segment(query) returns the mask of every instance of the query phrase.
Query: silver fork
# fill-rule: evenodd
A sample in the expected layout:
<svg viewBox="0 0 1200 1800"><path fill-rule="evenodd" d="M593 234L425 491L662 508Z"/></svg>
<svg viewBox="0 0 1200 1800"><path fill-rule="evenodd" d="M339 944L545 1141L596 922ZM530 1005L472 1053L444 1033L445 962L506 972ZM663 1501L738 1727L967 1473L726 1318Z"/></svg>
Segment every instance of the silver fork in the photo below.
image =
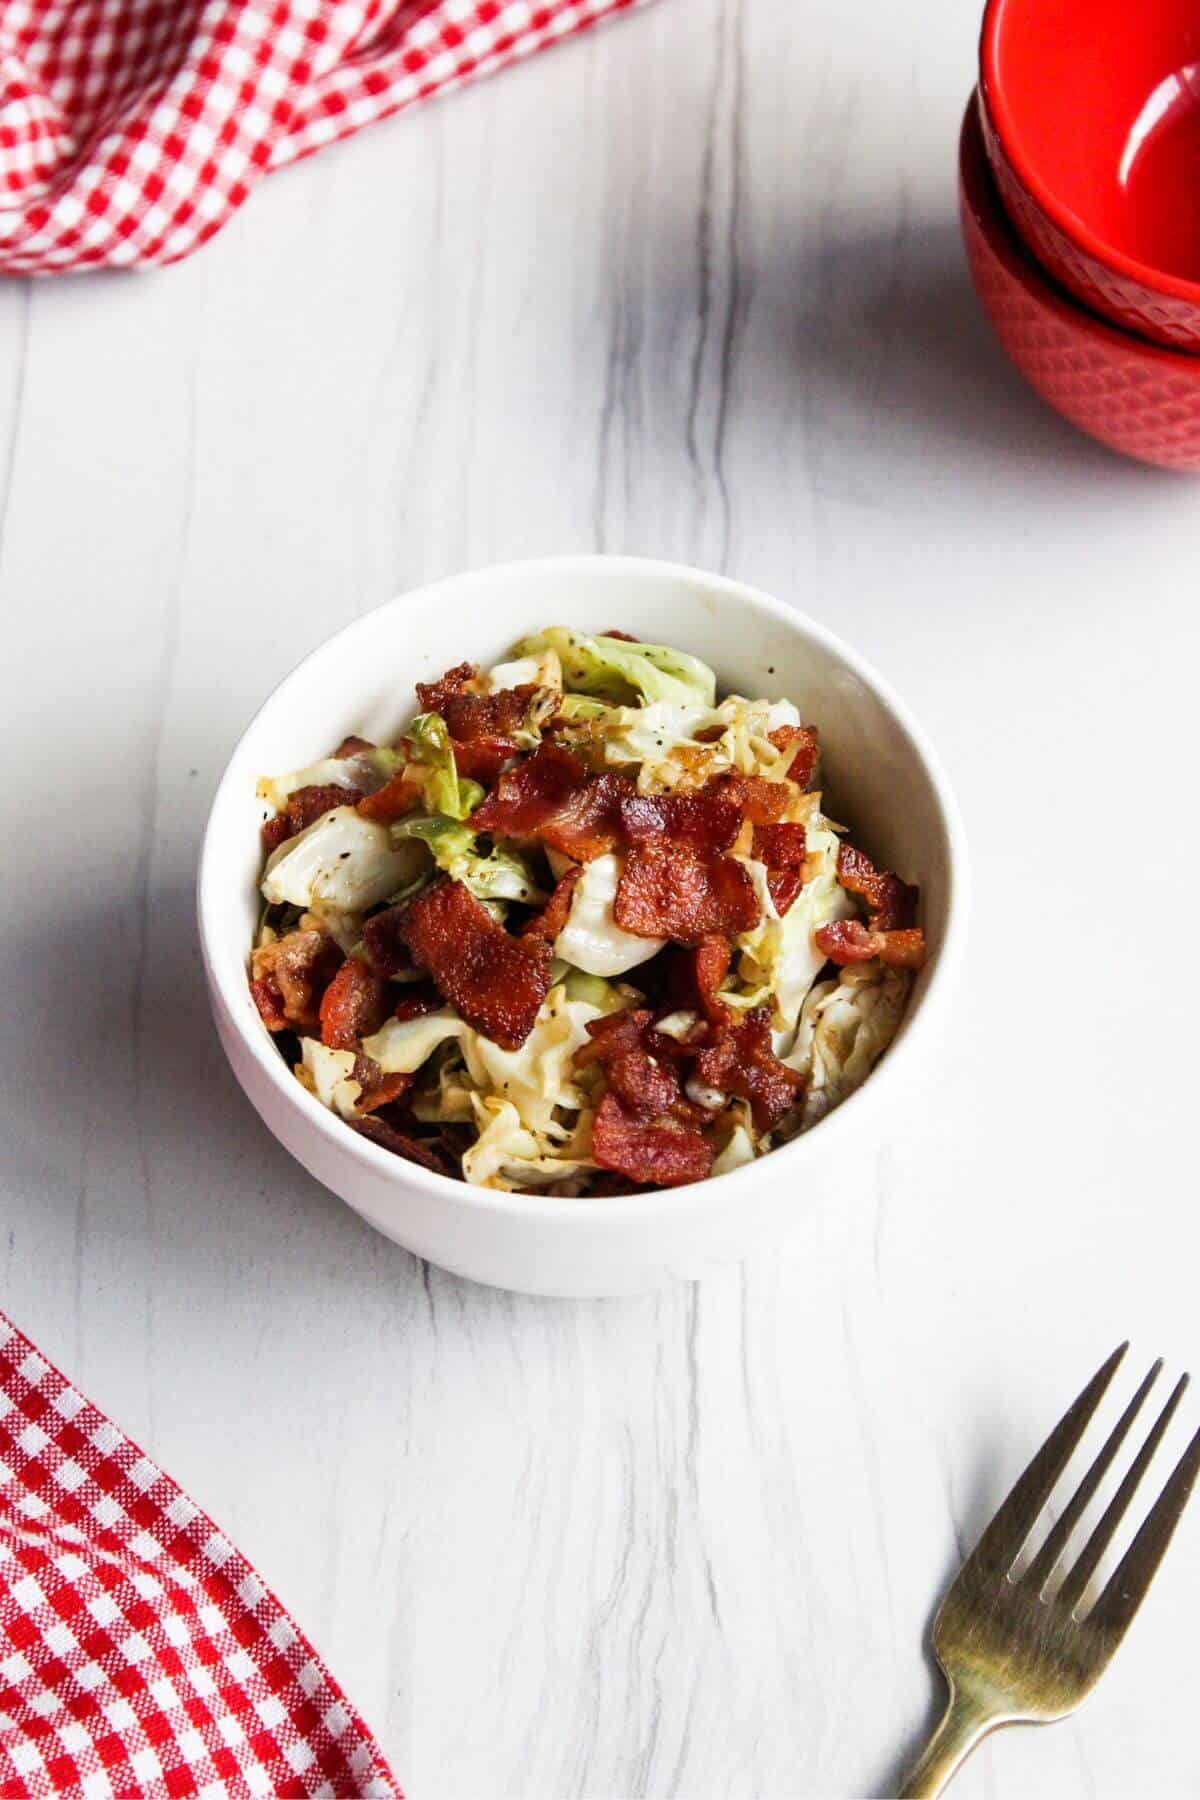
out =
<svg viewBox="0 0 1200 1800"><path fill-rule="evenodd" d="M1094 1531L1055 1592L1046 1591L1075 1527L1122 1444L1163 1365L1156 1361L1027 1569L1014 1577L1013 1568L1129 1346L1123 1343L1099 1370L1012 1489L943 1600L933 1627L933 1648L950 1690L947 1710L901 1790L900 1800L917 1800L939 1794L973 1748L995 1727L1010 1723L1055 1721L1075 1711L1105 1669L1143 1599L1179 1521L1200 1468L1200 1431L1193 1437L1115 1572L1090 1610L1082 1610L1087 1588L1141 1481L1187 1385L1187 1374L1178 1382Z"/></svg>

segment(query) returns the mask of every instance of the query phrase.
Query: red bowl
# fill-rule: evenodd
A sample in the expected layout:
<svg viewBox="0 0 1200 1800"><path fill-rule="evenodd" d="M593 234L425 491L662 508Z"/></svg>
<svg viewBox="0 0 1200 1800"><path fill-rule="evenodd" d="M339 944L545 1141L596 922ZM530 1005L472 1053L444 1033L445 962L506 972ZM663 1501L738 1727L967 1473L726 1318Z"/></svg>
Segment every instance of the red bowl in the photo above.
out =
<svg viewBox="0 0 1200 1800"><path fill-rule="evenodd" d="M988 154L1003 203L1019 233L1054 277L1096 311L1157 342L1200 352L1200 208L1196 199L1200 162L1200 6L1193 0L987 0L980 49L984 131Z"/></svg>
<svg viewBox="0 0 1200 1800"><path fill-rule="evenodd" d="M1039 394L1066 419L1111 448L1141 461L1177 469L1200 470L1200 358L1160 348L1120 331L1084 310L1052 283L1018 239L1000 203L986 157L976 97L971 96L960 137L960 218L969 265L977 292L1008 355Z"/></svg>

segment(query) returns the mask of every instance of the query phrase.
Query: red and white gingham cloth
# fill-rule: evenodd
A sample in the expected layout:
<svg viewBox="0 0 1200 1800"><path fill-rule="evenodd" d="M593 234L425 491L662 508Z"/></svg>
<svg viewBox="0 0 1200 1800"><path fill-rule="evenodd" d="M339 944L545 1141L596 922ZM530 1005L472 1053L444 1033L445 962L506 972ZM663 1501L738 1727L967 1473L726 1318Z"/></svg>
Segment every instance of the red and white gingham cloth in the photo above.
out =
<svg viewBox="0 0 1200 1800"><path fill-rule="evenodd" d="M421 99L494 71L639 0L320 0L0 0L0 268L26 272L168 263L184 257L220 229L263 175Z"/></svg>
<svg viewBox="0 0 1200 1800"><path fill-rule="evenodd" d="M378 1796L400 1800L400 1791L371 1735L302 1634L244 1559L199 1508L91 1403L87 1402L0 1313L0 1800L43 1800L68 1793L84 1800L181 1800L185 1796Z"/></svg>

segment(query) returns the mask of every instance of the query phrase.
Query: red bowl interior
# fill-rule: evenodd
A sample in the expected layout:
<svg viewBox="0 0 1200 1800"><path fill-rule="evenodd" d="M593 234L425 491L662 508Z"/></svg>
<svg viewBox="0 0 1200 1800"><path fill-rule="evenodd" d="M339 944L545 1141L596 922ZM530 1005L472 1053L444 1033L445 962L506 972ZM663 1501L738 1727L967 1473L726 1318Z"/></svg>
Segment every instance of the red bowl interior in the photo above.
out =
<svg viewBox="0 0 1200 1800"><path fill-rule="evenodd" d="M1146 286L1200 302L1200 0L988 0L981 49L983 81L989 111L1014 170L1045 212L1091 253Z"/></svg>

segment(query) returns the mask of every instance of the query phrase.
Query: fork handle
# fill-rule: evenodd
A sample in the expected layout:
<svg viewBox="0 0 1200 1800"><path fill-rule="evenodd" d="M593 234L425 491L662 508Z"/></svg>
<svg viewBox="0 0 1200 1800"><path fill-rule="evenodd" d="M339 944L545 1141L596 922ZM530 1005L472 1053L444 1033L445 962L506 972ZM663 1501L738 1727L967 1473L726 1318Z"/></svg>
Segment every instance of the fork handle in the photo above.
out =
<svg viewBox="0 0 1200 1800"><path fill-rule="evenodd" d="M941 1793L967 1756L981 1740L1001 1719L992 1706L959 1688L951 1681L948 1707L900 1791L899 1800L933 1800Z"/></svg>

